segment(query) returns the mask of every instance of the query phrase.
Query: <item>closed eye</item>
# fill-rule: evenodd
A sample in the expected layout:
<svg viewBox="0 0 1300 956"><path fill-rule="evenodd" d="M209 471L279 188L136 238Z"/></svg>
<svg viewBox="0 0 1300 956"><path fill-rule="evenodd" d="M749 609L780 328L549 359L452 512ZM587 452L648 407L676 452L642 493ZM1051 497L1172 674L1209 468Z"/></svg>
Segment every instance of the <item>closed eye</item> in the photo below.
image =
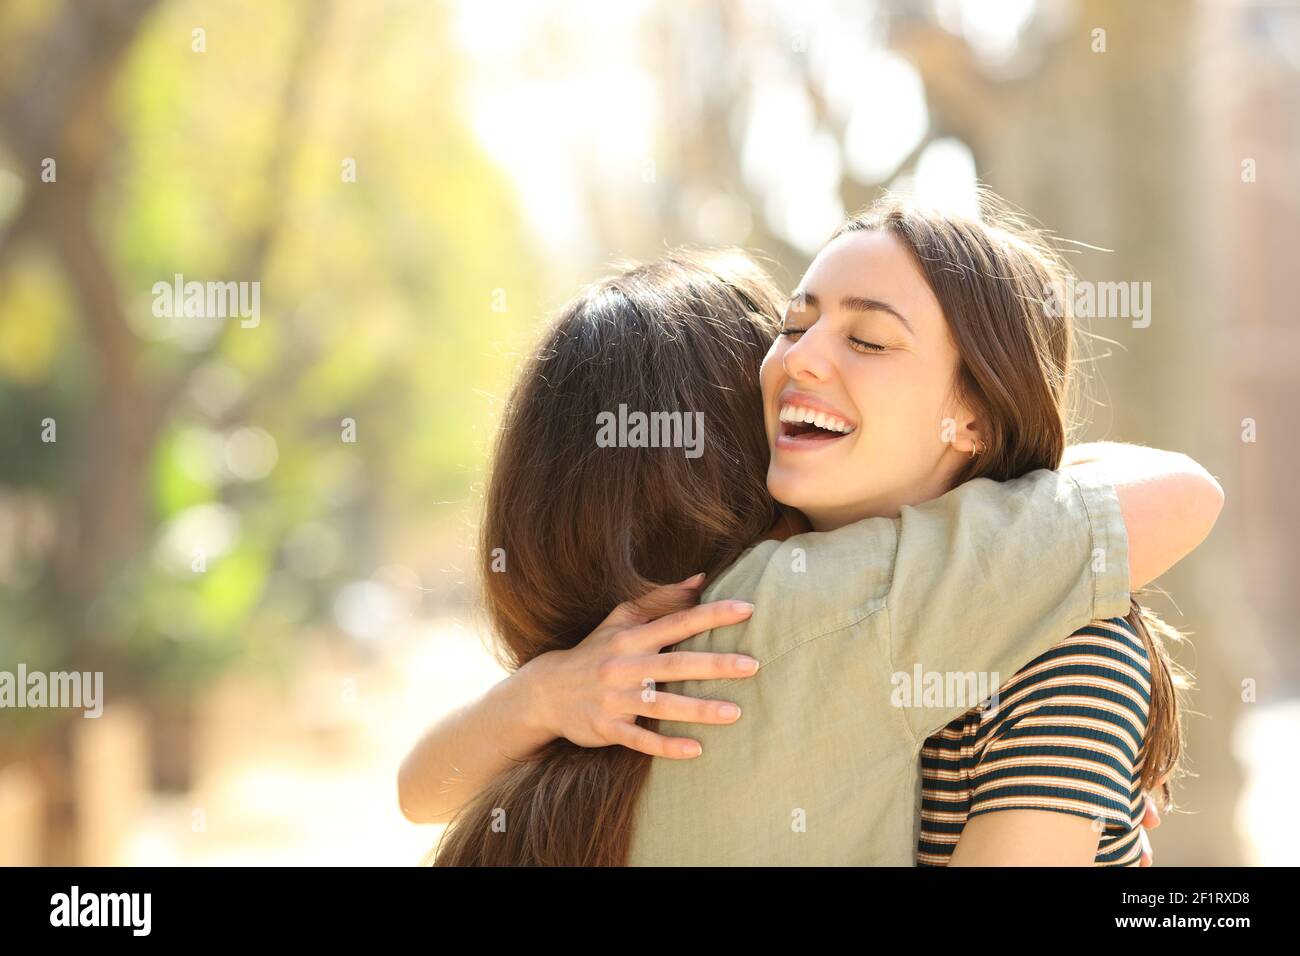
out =
<svg viewBox="0 0 1300 956"><path fill-rule="evenodd" d="M849 336L848 339L854 350L865 353L879 353L887 350L886 346ZM783 328L778 332L782 336L792 338L804 333L807 329Z"/></svg>
<svg viewBox="0 0 1300 956"><path fill-rule="evenodd" d="M885 346L852 337L850 337L850 341L857 350L865 352L882 352L886 350Z"/></svg>

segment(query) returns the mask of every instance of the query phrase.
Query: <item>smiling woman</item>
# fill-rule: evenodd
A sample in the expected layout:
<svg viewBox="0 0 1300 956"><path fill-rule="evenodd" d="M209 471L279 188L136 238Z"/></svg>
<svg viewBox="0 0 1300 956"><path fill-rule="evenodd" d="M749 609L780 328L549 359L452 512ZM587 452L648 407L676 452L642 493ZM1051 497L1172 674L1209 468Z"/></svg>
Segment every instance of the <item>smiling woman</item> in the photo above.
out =
<svg viewBox="0 0 1300 956"><path fill-rule="evenodd" d="M871 515L897 516L899 507L932 499L949 488L979 438L974 429L974 416L954 387L960 359L939 304L907 246L887 231L842 231L813 261L785 316L781 336L763 365L765 409L774 438L768 488L781 502L800 509L820 531ZM809 411L851 427L841 440L789 424L789 417L807 424ZM945 442L944 421L961 423Z"/></svg>
<svg viewBox="0 0 1300 956"><path fill-rule="evenodd" d="M1058 462L1065 446L1072 317L1066 310L1033 308L1069 274L1059 257L990 195L985 195L983 217L969 220L924 211L901 199L889 198L845 224L812 262L787 309L779 339L763 364L764 406L773 447L768 487L779 501L801 510L817 530L828 530L871 516L896 517L901 507L931 499L977 475L1003 480L1018 474L1017 461ZM841 439L790 422L824 426L828 420L846 422L853 430ZM997 281L976 281L991 270Z"/></svg>

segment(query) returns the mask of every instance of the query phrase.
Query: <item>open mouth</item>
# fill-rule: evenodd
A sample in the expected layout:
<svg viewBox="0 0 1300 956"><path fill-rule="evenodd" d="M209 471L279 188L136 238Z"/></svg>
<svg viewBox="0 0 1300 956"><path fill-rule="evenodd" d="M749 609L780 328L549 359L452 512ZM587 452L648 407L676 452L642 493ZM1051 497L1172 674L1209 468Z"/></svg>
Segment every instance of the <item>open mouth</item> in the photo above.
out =
<svg viewBox="0 0 1300 956"><path fill-rule="evenodd" d="M780 415L779 438L794 443L808 443L829 442L840 439L853 432L855 428L844 420L832 414L791 404L781 406Z"/></svg>

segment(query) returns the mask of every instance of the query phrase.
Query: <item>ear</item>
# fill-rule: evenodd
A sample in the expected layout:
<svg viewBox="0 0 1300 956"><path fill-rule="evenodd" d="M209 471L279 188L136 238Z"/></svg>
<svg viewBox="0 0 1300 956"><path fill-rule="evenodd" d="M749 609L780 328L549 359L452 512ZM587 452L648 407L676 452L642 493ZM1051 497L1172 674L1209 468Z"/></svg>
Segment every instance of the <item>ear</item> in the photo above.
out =
<svg viewBox="0 0 1300 956"><path fill-rule="evenodd" d="M944 438L954 452L966 458L977 456L987 449L988 444L983 432L981 420L974 412L960 404L954 411L954 416L944 420Z"/></svg>
<svg viewBox="0 0 1300 956"><path fill-rule="evenodd" d="M988 444L983 435L983 431L977 418L967 416L965 427L960 428L954 447L964 455L971 457L975 457L987 450Z"/></svg>

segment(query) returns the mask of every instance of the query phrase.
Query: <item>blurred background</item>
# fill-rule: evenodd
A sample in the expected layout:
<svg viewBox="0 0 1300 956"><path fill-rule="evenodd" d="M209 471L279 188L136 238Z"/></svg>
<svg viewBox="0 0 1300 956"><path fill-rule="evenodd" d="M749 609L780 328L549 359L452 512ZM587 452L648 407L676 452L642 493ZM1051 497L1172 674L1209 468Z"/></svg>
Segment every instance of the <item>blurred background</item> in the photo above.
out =
<svg viewBox="0 0 1300 956"><path fill-rule="evenodd" d="M744 245L790 287L842 218L888 185L961 206L977 178L1080 247L1072 260L1082 279L1151 283L1151 324L1095 320L1086 436L1183 449L1220 477L1228 505L1211 539L1147 602L1193 636L1179 660L1197 674L1188 723L1192 771L1154 841L1158 864L1298 863L1300 839L1283 818L1300 715L1297 446L1288 430L1300 401L1300 331L1293 282L1300 243L1300 1L953 0L566 2L11 0L0 4L0 671L103 671L104 715L48 708L0 710L0 864L416 863L438 832L406 823L396 806L396 766L426 724L500 678L475 609L473 542L483 470L501 398L546 316L617 257L651 258L671 245ZM153 287L174 278L260 283L260 321L158 317Z"/></svg>

